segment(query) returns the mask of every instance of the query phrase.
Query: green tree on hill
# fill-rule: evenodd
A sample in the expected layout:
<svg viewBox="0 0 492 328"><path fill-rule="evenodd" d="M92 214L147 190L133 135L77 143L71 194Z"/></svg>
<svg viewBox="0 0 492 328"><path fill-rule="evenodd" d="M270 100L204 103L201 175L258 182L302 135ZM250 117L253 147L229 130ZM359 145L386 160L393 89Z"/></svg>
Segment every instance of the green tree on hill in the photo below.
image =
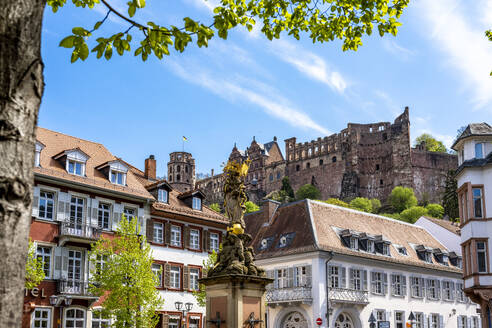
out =
<svg viewBox="0 0 492 328"><path fill-rule="evenodd" d="M310 199L315 200L320 198L321 197L321 193L314 185L310 184L305 184L298 189L296 193L296 199L299 200L306 199Z"/></svg>
<svg viewBox="0 0 492 328"><path fill-rule="evenodd" d="M350 205L347 203L337 198L330 198L328 199L323 201L321 201L325 203L334 205L343 207L350 208Z"/></svg>
<svg viewBox="0 0 492 328"><path fill-rule="evenodd" d="M295 198L294 191L292 187L291 186L289 178L286 175L282 180L282 186L280 190L284 192L289 197L293 199Z"/></svg>
<svg viewBox="0 0 492 328"><path fill-rule="evenodd" d="M213 203L209 205L209 208L218 213L221 213L221 209L219 204L217 203Z"/></svg>
<svg viewBox="0 0 492 328"><path fill-rule="evenodd" d="M417 200L412 189L407 187L397 186L392 191L389 197L389 200L395 211L399 213L409 208L417 205Z"/></svg>
<svg viewBox="0 0 492 328"><path fill-rule="evenodd" d="M372 209L372 213L378 213L382 205L381 206L381 201L378 199L374 198L369 201L371 201Z"/></svg>
<svg viewBox="0 0 492 328"><path fill-rule="evenodd" d="M432 204L428 204L425 208L430 216L436 218L442 218L444 214L444 209L440 204L430 203Z"/></svg>
<svg viewBox="0 0 492 328"><path fill-rule="evenodd" d="M260 209L258 205L251 201L246 201L248 202L245 202L246 209L245 213L249 213L257 211Z"/></svg>
<svg viewBox="0 0 492 328"><path fill-rule="evenodd" d="M371 200L368 199L363 197L356 197L358 198L354 198L350 203L350 206L351 208L370 213L372 212L372 204Z"/></svg>
<svg viewBox="0 0 492 328"><path fill-rule="evenodd" d="M447 152L447 150L443 142L436 139L431 135L427 133L424 133L417 137L415 141L415 145L417 145L421 143L421 142L425 142L426 148L427 151L438 152Z"/></svg>
<svg viewBox="0 0 492 328"><path fill-rule="evenodd" d="M401 220L402 219L410 223L415 223L417 219L423 216L428 214L427 209L421 206L413 206L407 209L406 209L400 213Z"/></svg>

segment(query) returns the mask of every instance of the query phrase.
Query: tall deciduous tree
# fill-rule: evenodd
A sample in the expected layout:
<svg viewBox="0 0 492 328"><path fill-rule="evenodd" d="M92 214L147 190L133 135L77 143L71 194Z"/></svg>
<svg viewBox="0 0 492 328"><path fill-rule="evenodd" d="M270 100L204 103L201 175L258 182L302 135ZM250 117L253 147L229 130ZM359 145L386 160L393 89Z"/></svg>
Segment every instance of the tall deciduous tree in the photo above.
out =
<svg viewBox="0 0 492 328"><path fill-rule="evenodd" d="M289 177L285 176L282 180L282 186L280 190L284 192L286 195L292 199L295 197L293 188L292 187L290 183Z"/></svg>
<svg viewBox="0 0 492 328"><path fill-rule="evenodd" d="M445 189L442 198L442 203L444 210L444 214L448 216L452 219L455 219L459 217L458 195L457 192L457 181L455 177L455 173L454 170L449 170L446 175L445 185Z"/></svg>
<svg viewBox="0 0 492 328"><path fill-rule="evenodd" d="M205 285L201 284L199 284L199 290L195 291L193 291L193 294L199 306L204 307L206 306L206 298ZM212 250L207 259L202 261L203 265L203 271L205 275L206 275L209 270L214 266L217 261L217 253L213 250Z"/></svg>
<svg viewBox="0 0 492 328"><path fill-rule="evenodd" d="M310 184L307 184L302 186L297 190L296 194L296 198L297 200L308 199L314 199L312 200L320 199L321 195L321 192L314 186Z"/></svg>
<svg viewBox="0 0 492 328"><path fill-rule="evenodd" d="M417 205L417 200L412 189L407 187L397 186L392 191L389 197L390 202L395 211L399 213L409 208Z"/></svg>
<svg viewBox="0 0 492 328"><path fill-rule="evenodd" d="M145 0L131 0L127 2L127 12L119 12L111 5L110 0L71 0L75 6L89 9L102 5L107 11L106 18L93 24L88 22L84 27L74 27L71 34L61 41L60 46L72 49L71 61L85 60L92 51L98 58L110 59L115 52L121 55L129 51L145 60L151 55L161 58L165 55L169 55L172 47L178 52L182 52L190 43L195 42L200 47L208 45L208 41L215 35L225 39L229 30L241 25L251 30L256 23L262 24L261 31L268 39L279 38L283 32L297 39L304 35L316 42L326 42L341 39L343 50L356 50L362 43L362 36L372 34L374 28L382 36L388 32L396 36L400 16L410 0L275 0L271 1L259 0L238 1L222 0L208 23L202 23L189 17L184 17L182 27L151 22L143 23L133 19L135 12L145 7ZM0 9L0 155L0 244L0 327L21 327L23 291L32 195L35 129L39 107L43 93L43 63L40 50L41 28L44 8L47 3L55 13L67 0L3 0ZM98 35L91 50L86 42L91 42L110 14L129 24L115 35ZM132 37L133 32L139 33L137 39Z"/></svg>
<svg viewBox="0 0 492 328"><path fill-rule="evenodd" d="M418 144L425 142L426 149L427 151L438 152L447 152L447 150L443 142L436 139L431 135L427 133L422 134L416 138L415 143Z"/></svg>
<svg viewBox="0 0 492 328"><path fill-rule="evenodd" d="M138 219L134 218L129 221L123 216L116 233L115 238L109 239L103 237L94 244L90 252L91 268L90 291L99 296L105 295L102 304L102 314L114 318L114 328L153 328L158 320L156 312L162 301L156 288L156 277L152 270L153 259L151 249L144 236L140 235Z"/></svg>
<svg viewBox="0 0 492 328"><path fill-rule="evenodd" d="M33 242L29 239L29 250L27 258L26 266L25 281L25 288L31 289L39 285L39 284L45 277L44 266L44 262L36 256L36 248Z"/></svg>

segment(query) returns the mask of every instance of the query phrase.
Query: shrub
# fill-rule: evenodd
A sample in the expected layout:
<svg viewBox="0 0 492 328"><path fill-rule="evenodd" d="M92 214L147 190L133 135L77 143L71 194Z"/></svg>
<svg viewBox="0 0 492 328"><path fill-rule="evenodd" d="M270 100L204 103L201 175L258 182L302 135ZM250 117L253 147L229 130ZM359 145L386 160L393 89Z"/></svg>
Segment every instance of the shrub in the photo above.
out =
<svg viewBox="0 0 492 328"><path fill-rule="evenodd" d="M444 207L439 204L438 204L433 203L429 204L425 207L428 212L429 215L436 218L442 218L444 214Z"/></svg>
<svg viewBox="0 0 492 328"><path fill-rule="evenodd" d="M392 191L389 198L391 204L396 212L401 212L417 205L417 200L412 189L407 187L397 186Z"/></svg>
<svg viewBox="0 0 492 328"><path fill-rule="evenodd" d="M249 213L254 212L259 210L259 206L254 203L255 202L248 201L245 203L246 209L245 213Z"/></svg>
<svg viewBox="0 0 492 328"><path fill-rule="evenodd" d="M218 213L222 212L221 211L220 205L217 203L213 203L209 205L209 208Z"/></svg>
<svg viewBox="0 0 492 328"><path fill-rule="evenodd" d="M379 199L371 199L370 202L371 200L372 209L372 213L378 213L378 212L381 207L381 203Z"/></svg>
<svg viewBox="0 0 492 328"><path fill-rule="evenodd" d="M334 205L343 207L350 208L350 205L347 203L343 201L336 198L330 198L328 199L323 201L321 201L325 203Z"/></svg>
<svg viewBox="0 0 492 328"><path fill-rule="evenodd" d="M282 190L275 190L277 191L273 191L264 197L264 199L269 199L280 202L281 203L287 203L293 201L294 199L289 196L288 195L286 191Z"/></svg>
<svg viewBox="0 0 492 328"><path fill-rule="evenodd" d="M402 219L399 213L383 213L379 215L387 217L398 220L402 220Z"/></svg>
<svg viewBox="0 0 492 328"><path fill-rule="evenodd" d="M372 201L367 198L361 197L357 197L350 202L350 207L359 210L366 212L372 212Z"/></svg>
<svg viewBox="0 0 492 328"><path fill-rule="evenodd" d="M400 215L403 220L408 222L411 223L415 223L416 220L422 216L427 215L428 213L426 209L426 208L419 206L413 206L401 212Z"/></svg>
<svg viewBox="0 0 492 328"><path fill-rule="evenodd" d="M322 196L321 195L320 191L313 185L311 184L307 184L302 186L297 190L296 197L297 200L308 199L314 199L312 200L318 199Z"/></svg>

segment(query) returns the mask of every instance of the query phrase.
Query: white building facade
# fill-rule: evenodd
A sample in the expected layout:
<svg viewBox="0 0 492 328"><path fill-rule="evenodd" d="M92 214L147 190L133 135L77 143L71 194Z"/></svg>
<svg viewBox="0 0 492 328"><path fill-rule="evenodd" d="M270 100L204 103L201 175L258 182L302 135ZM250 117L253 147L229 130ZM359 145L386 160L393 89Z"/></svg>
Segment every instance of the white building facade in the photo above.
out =
<svg viewBox="0 0 492 328"><path fill-rule="evenodd" d="M461 237L464 266L463 274L465 293L475 302L481 305L483 326L489 328L491 324L492 298L492 272L490 265L492 258L490 251L492 232L492 216L486 211L492 207L492 127L486 123L474 123L467 126L453 144L452 148L458 152L459 158L459 166L456 173L461 224Z"/></svg>
<svg viewBox="0 0 492 328"><path fill-rule="evenodd" d="M313 201L307 200L277 207L279 204L268 204L259 212L246 216L246 224L260 231L252 242L258 257L257 264L266 269L269 276L275 280L266 293L268 308L266 320L268 328L301 327L337 327L350 328L369 327L369 320L372 314L376 321L376 327L406 327L411 312L414 316L413 327L426 328L470 328L481 327L476 305L464 295L459 256L449 256L449 251L424 229L403 222Z"/></svg>

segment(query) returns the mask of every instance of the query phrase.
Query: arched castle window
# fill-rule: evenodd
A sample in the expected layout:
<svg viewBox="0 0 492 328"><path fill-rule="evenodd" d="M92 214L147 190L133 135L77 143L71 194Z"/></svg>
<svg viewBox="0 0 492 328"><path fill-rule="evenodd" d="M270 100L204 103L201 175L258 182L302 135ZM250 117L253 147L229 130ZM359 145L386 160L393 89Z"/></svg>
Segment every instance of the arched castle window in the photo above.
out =
<svg viewBox="0 0 492 328"><path fill-rule="evenodd" d="M310 167L310 163L308 163L310 162L306 163L306 168L309 169Z"/></svg>
<svg viewBox="0 0 492 328"><path fill-rule="evenodd" d="M321 159L320 158L319 163L320 166L323 165L323 159Z"/></svg>
<svg viewBox="0 0 492 328"><path fill-rule="evenodd" d="M277 173L277 180L279 180L281 176L281 174L279 170Z"/></svg>
<svg viewBox="0 0 492 328"><path fill-rule="evenodd" d="M273 181L273 173L270 173L269 178L270 181Z"/></svg>
<svg viewBox="0 0 492 328"><path fill-rule="evenodd" d="M333 156L332 158L332 162L335 163L337 160L336 156Z"/></svg>
<svg viewBox="0 0 492 328"><path fill-rule="evenodd" d="M312 150L310 147L308 150L308 156L312 156Z"/></svg>
<svg viewBox="0 0 492 328"><path fill-rule="evenodd" d="M176 167L178 173L179 171L180 173L180 165L177 165L177 169Z"/></svg>
<svg viewBox="0 0 492 328"><path fill-rule="evenodd" d="M178 181L180 181L180 174L177 174L176 179Z"/></svg>
<svg viewBox="0 0 492 328"><path fill-rule="evenodd" d="M300 169L300 165L296 165L296 171L299 171Z"/></svg>
<svg viewBox="0 0 492 328"><path fill-rule="evenodd" d="M188 173L188 166L185 166L185 172Z"/></svg>
<svg viewBox="0 0 492 328"><path fill-rule="evenodd" d="M171 175L169 175L169 181L172 182L173 178L173 176Z"/></svg>

